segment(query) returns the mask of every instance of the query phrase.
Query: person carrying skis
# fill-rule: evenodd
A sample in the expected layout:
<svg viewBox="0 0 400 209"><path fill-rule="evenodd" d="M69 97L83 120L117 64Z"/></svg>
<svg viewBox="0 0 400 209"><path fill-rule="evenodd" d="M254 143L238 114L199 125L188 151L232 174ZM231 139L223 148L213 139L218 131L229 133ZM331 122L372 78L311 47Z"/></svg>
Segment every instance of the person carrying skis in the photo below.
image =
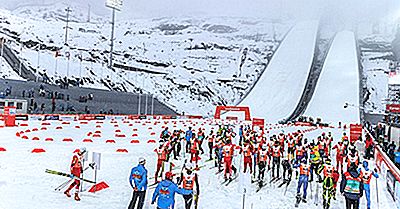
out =
<svg viewBox="0 0 400 209"><path fill-rule="evenodd" d="M82 147L84 148L80 148L77 153L74 154L73 157L70 168L71 175L70 176L71 178L76 177L80 178L82 173L83 173L82 160L83 159L86 152L86 148ZM69 187L64 193L67 197L71 197L70 192L71 189L75 187L75 194L74 198L76 201L80 201L81 200L79 196L80 180L76 179L75 178L73 182Z"/></svg>
<svg viewBox="0 0 400 209"><path fill-rule="evenodd" d="M243 154L244 158L244 171L242 172L246 173L247 169L248 166L250 170L250 174L254 173L253 172L252 161L252 155L254 151L254 149L251 143L247 140L245 140L244 143L244 145L241 151Z"/></svg>
<svg viewBox="0 0 400 209"><path fill-rule="evenodd" d="M339 141L332 149L336 149L336 170L338 170L341 174L343 171L343 159L345 155L345 144L344 146L343 142Z"/></svg>
<svg viewBox="0 0 400 209"><path fill-rule="evenodd" d="M133 194L132 199L129 205L128 209L134 209L135 205L138 200L137 209L142 209L144 205L145 196L147 188L147 169L143 166L145 166L146 160L142 157L139 158L139 163L136 167L132 168L131 173L129 179L130 184L133 189Z"/></svg>
<svg viewBox="0 0 400 209"><path fill-rule="evenodd" d="M178 185L182 185L181 186L185 191L189 191L190 193L191 194L183 195L183 197L185 201L185 209L190 209L194 198L195 200L195 207L197 206L197 202L196 202L200 192L199 182L198 179L198 175L193 170L193 165L190 163L186 163L184 167L184 171L182 171L181 176L178 182ZM196 187L196 191L195 195L193 192L195 186Z"/></svg>
<svg viewBox="0 0 400 209"><path fill-rule="evenodd" d="M155 153L156 151L157 157L157 165L155 175L155 183L158 183L158 178L160 171L162 175L162 170L164 166L164 162L166 161L167 157L167 150L165 150L163 145L164 144L160 143L159 147L154 150Z"/></svg>
<svg viewBox="0 0 400 209"><path fill-rule="evenodd" d="M166 172L165 177L165 179L159 183L158 184L153 194L151 204L153 205L156 201L157 199L157 209L174 209L175 201L175 194L177 193L183 195L187 195L191 194L191 192L180 188L172 181L173 175L171 172Z"/></svg>
<svg viewBox="0 0 400 209"><path fill-rule="evenodd" d="M373 175L375 178L379 178L379 175L377 174L377 170L375 167L374 171L371 171L368 166L368 161L363 161L363 165L361 169L360 167L358 170L358 173L359 171L363 181L363 185L367 202L367 209L370 209L371 204L370 195L370 182Z"/></svg>
<svg viewBox="0 0 400 209"><path fill-rule="evenodd" d="M331 161L328 157L326 160L325 158L325 164L320 168L319 173L323 172L324 179L323 180L323 209L329 209L330 207L330 203L331 199L334 194L334 186L335 182L334 177L334 171L335 169L333 165L331 165Z"/></svg>
<svg viewBox="0 0 400 209"><path fill-rule="evenodd" d="M298 179L297 193L296 198L299 203L301 199L304 203L308 202L306 200L308 184L308 180L310 172L310 166L311 165L307 164L307 160L304 158L303 158L300 163L295 164L293 167L295 168L299 168L300 172L299 181ZM303 187L303 193L302 198L300 191L301 187Z"/></svg>
<svg viewBox="0 0 400 209"><path fill-rule="evenodd" d="M272 177L275 178L275 170L276 172L276 177L279 178L280 174L279 175L280 165L280 157L283 155L282 150L280 146L280 142L277 140L276 140L272 148ZM276 171L275 169L276 167Z"/></svg>
<svg viewBox="0 0 400 209"><path fill-rule="evenodd" d="M362 179L360 174L357 170L357 167L353 164L352 164L347 171L343 174L342 179L340 186L340 191L344 196L346 200L346 209L358 209L359 207L360 198L362 197L363 193L363 186Z"/></svg>
<svg viewBox="0 0 400 209"><path fill-rule="evenodd" d="M223 158L225 166L225 170L224 177L226 182L228 180L228 176L229 174L229 179L232 179L232 170L235 174L236 172L236 168L233 167L232 163L234 151L234 147L235 147L232 143L230 139L228 139L226 144L223 147Z"/></svg>

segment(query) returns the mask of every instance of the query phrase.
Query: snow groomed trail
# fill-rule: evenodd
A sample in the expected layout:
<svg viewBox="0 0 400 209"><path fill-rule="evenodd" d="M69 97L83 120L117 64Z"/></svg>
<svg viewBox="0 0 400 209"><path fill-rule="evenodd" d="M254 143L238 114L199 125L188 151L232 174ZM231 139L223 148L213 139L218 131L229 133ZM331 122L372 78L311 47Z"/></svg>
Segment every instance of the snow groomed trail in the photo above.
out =
<svg viewBox="0 0 400 209"><path fill-rule="evenodd" d="M318 21L311 21L298 23L287 36L271 60L271 62L254 88L248 95L239 105L242 106L250 106L252 116L265 118L269 122L276 122L289 116L296 107L303 92L312 62L314 51L318 27Z"/></svg>
<svg viewBox="0 0 400 209"><path fill-rule="evenodd" d="M359 122L360 115L358 106L359 102L359 79L357 55L354 32L344 31L337 34L324 64L320 78L317 83L316 90L304 115L307 116L319 117L326 122L333 122L336 124L339 120L343 123ZM343 107L346 102L356 106Z"/></svg>

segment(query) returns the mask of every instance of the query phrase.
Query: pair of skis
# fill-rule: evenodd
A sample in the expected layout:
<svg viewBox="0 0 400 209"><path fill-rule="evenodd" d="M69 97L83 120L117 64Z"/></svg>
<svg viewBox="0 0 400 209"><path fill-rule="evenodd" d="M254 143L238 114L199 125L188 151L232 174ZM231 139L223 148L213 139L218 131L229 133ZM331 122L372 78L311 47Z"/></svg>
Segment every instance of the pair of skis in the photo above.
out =
<svg viewBox="0 0 400 209"><path fill-rule="evenodd" d="M61 176L68 177L72 179L79 180L90 183L95 184L96 182L86 179L75 176L71 174L69 174L62 172L46 169L45 172L49 174L52 174ZM66 184L68 184L67 182Z"/></svg>

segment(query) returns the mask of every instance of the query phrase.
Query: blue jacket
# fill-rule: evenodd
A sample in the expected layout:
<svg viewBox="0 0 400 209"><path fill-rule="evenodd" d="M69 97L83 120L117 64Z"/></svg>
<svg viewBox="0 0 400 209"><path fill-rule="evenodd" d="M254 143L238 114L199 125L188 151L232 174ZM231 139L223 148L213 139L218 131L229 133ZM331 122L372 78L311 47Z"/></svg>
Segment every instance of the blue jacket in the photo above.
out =
<svg viewBox="0 0 400 209"><path fill-rule="evenodd" d="M192 139L193 134L192 130L187 130L186 133L186 140L189 141L190 141L191 137Z"/></svg>
<svg viewBox="0 0 400 209"><path fill-rule="evenodd" d="M154 203L158 196L157 206L161 209L173 209L174 207L175 199L175 193L186 195L192 194L190 193L192 192L188 190L184 190L178 187L176 184L169 180L162 180L157 186L153 194L152 201L152 203Z"/></svg>
<svg viewBox="0 0 400 209"><path fill-rule="evenodd" d="M136 187L138 190L139 191L143 191L147 190L147 170L143 165L139 164L139 165L133 168L132 167L131 173L129 179L130 184L132 188ZM133 182L134 184L136 186L133 186Z"/></svg>

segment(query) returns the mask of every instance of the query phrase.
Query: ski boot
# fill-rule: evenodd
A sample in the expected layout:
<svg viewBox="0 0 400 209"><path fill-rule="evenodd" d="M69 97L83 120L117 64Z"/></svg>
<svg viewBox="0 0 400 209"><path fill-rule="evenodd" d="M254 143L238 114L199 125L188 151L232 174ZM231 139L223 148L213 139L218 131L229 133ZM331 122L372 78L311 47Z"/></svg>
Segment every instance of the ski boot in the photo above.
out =
<svg viewBox="0 0 400 209"><path fill-rule="evenodd" d="M74 199L77 201L80 201L81 200L78 194L79 193L75 193Z"/></svg>
<svg viewBox="0 0 400 209"><path fill-rule="evenodd" d="M68 198L71 197L71 193L70 195L69 190L66 190L64 193Z"/></svg>
<svg viewBox="0 0 400 209"><path fill-rule="evenodd" d="M305 197L303 197L302 200L303 203L307 203L307 201Z"/></svg>

